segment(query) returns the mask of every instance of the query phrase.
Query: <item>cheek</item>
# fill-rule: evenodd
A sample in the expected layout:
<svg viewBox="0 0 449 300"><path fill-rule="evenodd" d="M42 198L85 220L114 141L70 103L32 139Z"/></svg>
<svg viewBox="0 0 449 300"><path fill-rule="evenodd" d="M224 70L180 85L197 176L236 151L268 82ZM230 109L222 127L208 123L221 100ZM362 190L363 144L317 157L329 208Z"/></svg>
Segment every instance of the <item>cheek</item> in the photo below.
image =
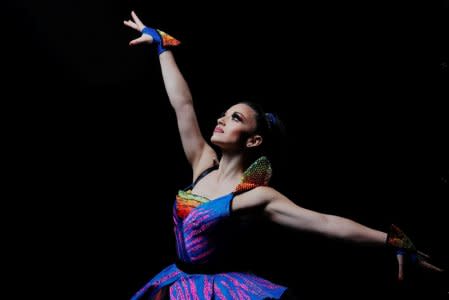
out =
<svg viewBox="0 0 449 300"><path fill-rule="evenodd" d="M236 128L229 132L229 138L236 142L245 142L249 135L249 133L246 129L239 127L241 128Z"/></svg>

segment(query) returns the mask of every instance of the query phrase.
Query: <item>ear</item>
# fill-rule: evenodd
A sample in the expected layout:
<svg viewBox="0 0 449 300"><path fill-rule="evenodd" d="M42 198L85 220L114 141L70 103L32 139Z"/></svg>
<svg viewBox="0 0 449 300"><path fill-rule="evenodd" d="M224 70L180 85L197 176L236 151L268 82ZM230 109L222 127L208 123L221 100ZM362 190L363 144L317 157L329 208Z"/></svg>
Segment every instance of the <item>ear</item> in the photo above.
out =
<svg viewBox="0 0 449 300"><path fill-rule="evenodd" d="M248 138L246 143L246 147L250 148L252 147L256 147L262 144L263 140L262 136L258 135L254 135Z"/></svg>

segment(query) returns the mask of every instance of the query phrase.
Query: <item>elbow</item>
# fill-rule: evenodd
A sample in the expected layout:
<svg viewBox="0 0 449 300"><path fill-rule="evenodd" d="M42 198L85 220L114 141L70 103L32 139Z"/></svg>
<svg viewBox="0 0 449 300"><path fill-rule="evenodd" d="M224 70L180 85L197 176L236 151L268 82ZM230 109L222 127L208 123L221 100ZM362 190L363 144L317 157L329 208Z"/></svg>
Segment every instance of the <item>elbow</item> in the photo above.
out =
<svg viewBox="0 0 449 300"><path fill-rule="evenodd" d="M317 221L318 221L317 226L319 233L327 237L331 238L344 239L348 238L349 231L340 222L341 218L340 217L328 214L320 214Z"/></svg>
<svg viewBox="0 0 449 300"><path fill-rule="evenodd" d="M320 233L326 236L332 236L335 229L335 227L332 221L332 215L324 214L320 214L317 219L317 226L319 233Z"/></svg>

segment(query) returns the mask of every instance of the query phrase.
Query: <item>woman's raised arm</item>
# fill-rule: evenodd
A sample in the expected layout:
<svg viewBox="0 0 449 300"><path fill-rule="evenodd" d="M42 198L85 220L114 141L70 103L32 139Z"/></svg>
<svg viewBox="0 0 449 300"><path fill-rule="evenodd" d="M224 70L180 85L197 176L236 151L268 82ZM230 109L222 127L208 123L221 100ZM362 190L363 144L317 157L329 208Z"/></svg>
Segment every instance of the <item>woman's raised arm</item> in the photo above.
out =
<svg viewBox="0 0 449 300"><path fill-rule="evenodd" d="M193 104L192 97L189 87L176 62L172 52L167 48L170 46L175 46L179 44L177 40L162 31L145 26L133 11L131 13L132 20L123 21L125 25L134 29L142 33L141 36L131 41L129 45L136 45L144 43L154 43L157 45L161 68L164 83L169 100L176 114L178 127L185 155L192 167L195 178L203 170L211 166L216 158L216 153L204 138L201 132Z"/></svg>

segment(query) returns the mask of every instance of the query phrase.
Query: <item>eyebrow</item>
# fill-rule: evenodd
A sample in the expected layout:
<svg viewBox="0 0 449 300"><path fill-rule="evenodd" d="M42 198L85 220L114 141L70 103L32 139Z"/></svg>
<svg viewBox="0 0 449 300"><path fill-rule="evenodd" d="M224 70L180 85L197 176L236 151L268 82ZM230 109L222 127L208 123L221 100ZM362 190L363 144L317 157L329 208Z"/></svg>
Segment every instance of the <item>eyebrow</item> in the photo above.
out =
<svg viewBox="0 0 449 300"><path fill-rule="evenodd" d="M235 113L237 114L241 117L246 121L247 119L243 113L236 111L235 111L231 113L231 115Z"/></svg>

